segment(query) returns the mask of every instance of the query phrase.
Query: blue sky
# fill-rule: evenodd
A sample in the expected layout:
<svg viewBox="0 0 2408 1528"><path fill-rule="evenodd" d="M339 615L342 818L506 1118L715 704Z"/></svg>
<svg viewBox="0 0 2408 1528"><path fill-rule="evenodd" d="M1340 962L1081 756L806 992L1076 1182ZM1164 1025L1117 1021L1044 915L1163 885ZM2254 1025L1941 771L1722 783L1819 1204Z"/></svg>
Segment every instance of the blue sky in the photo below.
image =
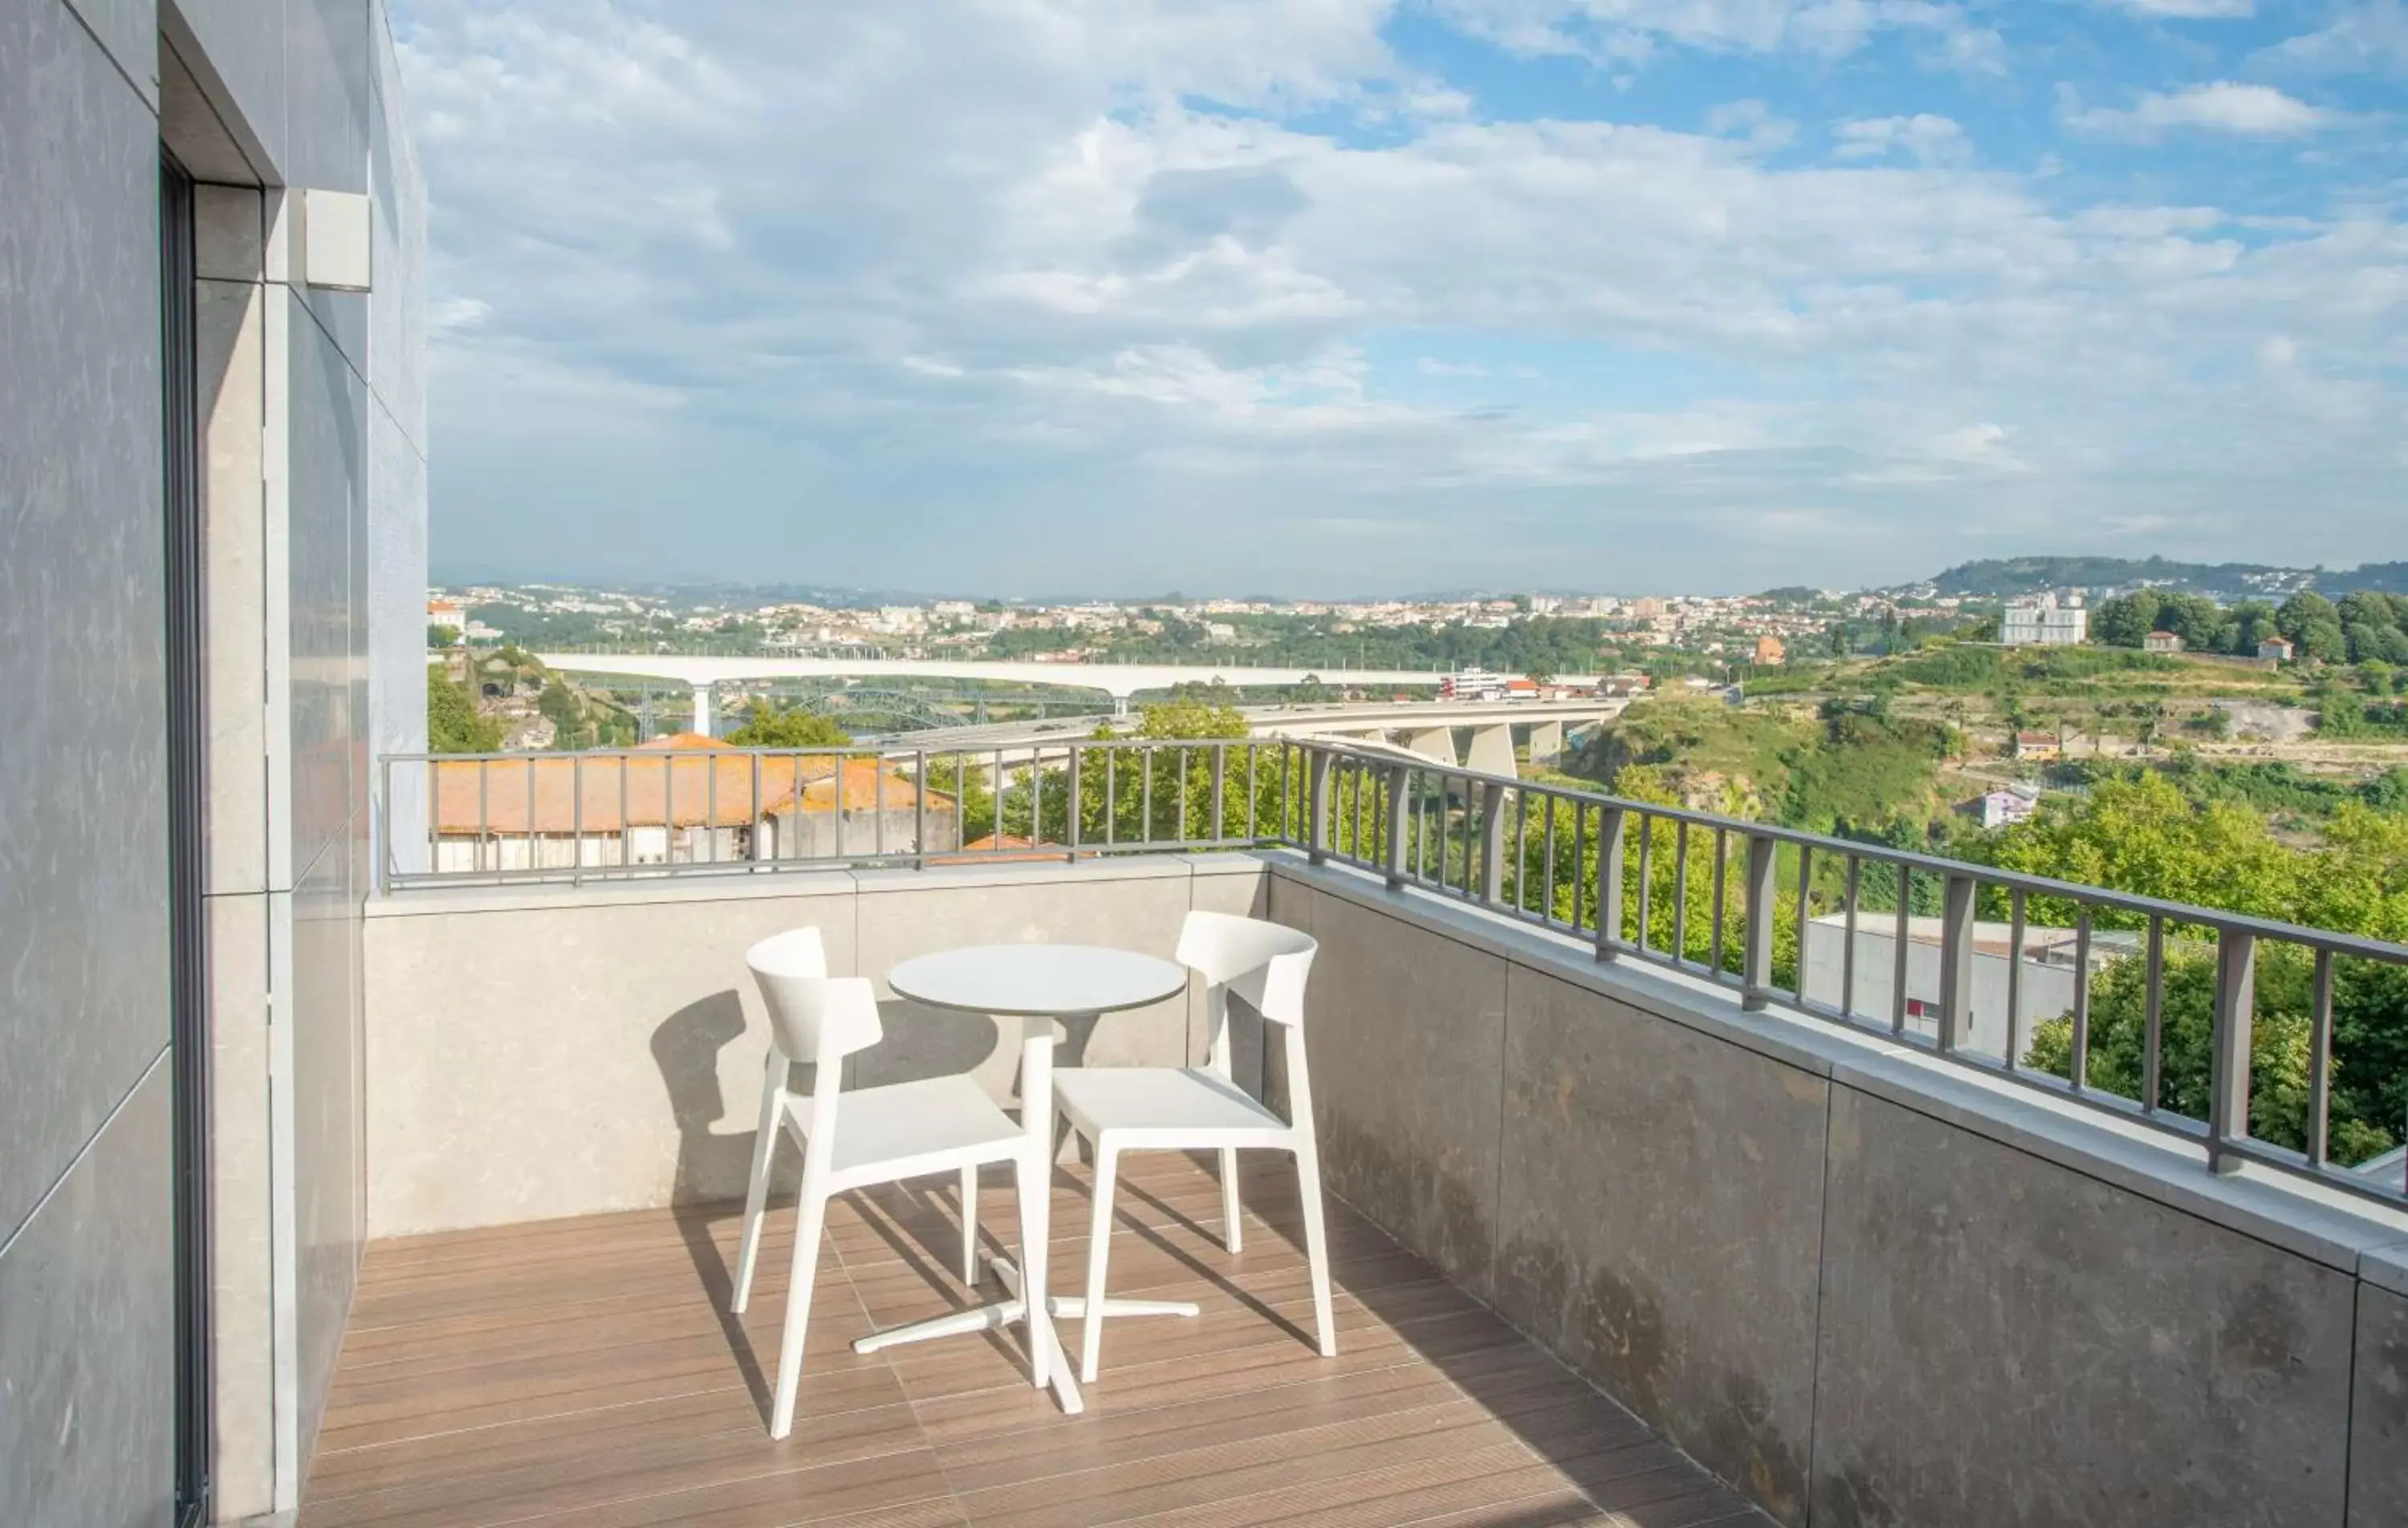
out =
<svg viewBox="0 0 2408 1528"><path fill-rule="evenodd" d="M437 210L432 307L435 565L567 577L800 581L1029 596L1165 591L1331 594L1471 587L1714 590L1890 582L1972 557L2071 550L2349 564L2408 553L2408 0L918 0L840 7L764 0L394 0L412 111Z"/></svg>

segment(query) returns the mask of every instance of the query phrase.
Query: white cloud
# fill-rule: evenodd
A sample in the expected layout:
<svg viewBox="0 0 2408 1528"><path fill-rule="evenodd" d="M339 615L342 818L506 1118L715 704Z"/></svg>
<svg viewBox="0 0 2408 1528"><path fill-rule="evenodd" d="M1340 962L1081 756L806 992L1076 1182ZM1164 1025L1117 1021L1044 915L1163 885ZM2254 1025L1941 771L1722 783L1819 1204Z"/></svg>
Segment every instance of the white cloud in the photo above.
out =
<svg viewBox="0 0 2408 1528"><path fill-rule="evenodd" d="M507 14L466 0L405 0L397 20L436 204L437 554L547 559L620 554L628 569L1004 589L1312 586L1323 571L1263 554L1295 515L1451 527L1478 515L1482 536L1396 536L1349 569L1368 585L1472 581L1647 552L1699 584L1874 577L1843 558L1808 569L1738 533L1816 517L1913 574L1975 525L2045 539L2089 535L2136 480L2180 503L2199 550L2261 535L2267 485L2310 482L2332 509L2327 541L2288 550L2344 562L2396 515L2408 235L2376 196L2344 213L2128 203L1966 163L1953 122L1932 114L1841 125L1835 164L1798 164L1761 150L1770 111L1731 107L1704 135L1614 121L1498 121L1411 105L1442 88L1388 55L1370 0L1248 6L1168 0L954 0L797 12L776 0L525 0ZM1366 355L1424 372L1451 366L1440 331L1540 344L1570 360L1511 413L1398 404ZM2267 335L2296 343L2294 365L2243 364Z"/></svg>
<svg viewBox="0 0 2408 1528"><path fill-rule="evenodd" d="M1712 135L1740 138L1758 150L1769 152L1786 146L1796 137L1797 123L1775 116L1760 100L1747 99L1717 106L1705 114L1704 127Z"/></svg>
<svg viewBox="0 0 2408 1528"><path fill-rule="evenodd" d="M2062 99L2060 115L2067 127L2096 136L2152 139L2171 131L2188 129L2255 137L2296 137L2347 125L2354 120L2345 113L2312 106L2268 85L2219 81L2169 93L2146 92L2128 110L2103 107L2083 107L2069 92Z"/></svg>
<svg viewBox="0 0 2408 1528"><path fill-rule="evenodd" d="M1523 54L1564 54L1627 64L1645 64L1668 47L1760 54L1794 51L1833 59L1853 53L1876 33L1894 31L1918 35L1937 45L1934 61L1983 72L1996 69L2002 56L1998 34L1971 21L1965 7L1931 0L1434 0L1439 13L1461 27Z"/></svg>
<svg viewBox="0 0 2408 1528"><path fill-rule="evenodd" d="M2339 7L2330 23L2320 30L2292 37L2270 50L2267 56L2278 64L2333 73L2408 73L2408 4L2401 0L2349 0Z"/></svg>
<svg viewBox="0 0 2408 1528"><path fill-rule="evenodd" d="M1922 164L1956 164L1970 158L1970 148L1960 126L1951 119L1928 113L1842 121L1833 126L1834 156L1842 160L1882 158L1895 151L1904 151Z"/></svg>
<svg viewBox="0 0 2408 1528"><path fill-rule="evenodd" d="M2172 19L2225 19L2244 18L2255 14L2255 0L2108 0L2116 7L2140 16Z"/></svg>
<svg viewBox="0 0 2408 1528"><path fill-rule="evenodd" d="M1452 363L1429 357L1420 357L1416 364L1417 370L1423 375L1440 378L1485 378L1490 375L1487 367L1476 363Z"/></svg>

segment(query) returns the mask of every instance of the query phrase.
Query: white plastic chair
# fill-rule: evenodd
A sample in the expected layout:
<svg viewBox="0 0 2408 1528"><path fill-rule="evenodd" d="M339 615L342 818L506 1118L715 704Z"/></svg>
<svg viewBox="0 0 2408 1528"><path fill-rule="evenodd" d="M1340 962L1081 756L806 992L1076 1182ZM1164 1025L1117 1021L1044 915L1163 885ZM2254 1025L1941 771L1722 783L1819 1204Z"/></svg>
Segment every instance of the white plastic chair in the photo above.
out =
<svg viewBox="0 0 2408 1528"><path fill-rule="evenodd" d="M1302 1021L1307 973L1317 946L1309 935L1281 925L1228 915L1192 910L1184 922L1176 958L1204 978L1211 1038L1209 1068L1071 1067L1054 1073L1055 1107L1096 1152L1093 1215L1082 1331L1082 1379L1094 1382L1098 1365L1111 1227L1118 1159L1124 1151L1144 1150L1219 1150L1226 1245L1233 1252L1242 1250L1238 1150L1263 1149L1291 1151L1296 1161L1320 1352L1326 1358L1337 1354L1326 1230ZM1227 999L1235 992L1283 1032L1291 1118L1284 1121L1237 1085L1232 1077Z"/></svg>
<svg viewBox="0 0 2408 1528"><path fill-rule="evenodd" d="M804 1169L770 1434L781 1440L791 1433L811 1295L829 1197L851 1190L949 1171L959 1172L962 1207L962 1272L966 1283L978 1281L977 1173L983 1163L1012 1162L1018 1168L1023 1256L1031 1288L1043 1289L1045 1239L1038 1214L1046 1184L1032 1178L1028 1134L965 1075L846 1092L840 1083L844 1058L880 1042L883 1031L871 981L859 978L828 978L820 931L804 927L765 939L749 949L745 958L767 1004L772 1033L731 1311L744 1313L756 1264L776 1145L781 1133L792 1132L804 1150ZM807 1096L790 1091L790 1066L801 1061L817 1065L812 1091ZM1036 1383L1046 1383L1046 1364L1032 1341Z"/></svg>

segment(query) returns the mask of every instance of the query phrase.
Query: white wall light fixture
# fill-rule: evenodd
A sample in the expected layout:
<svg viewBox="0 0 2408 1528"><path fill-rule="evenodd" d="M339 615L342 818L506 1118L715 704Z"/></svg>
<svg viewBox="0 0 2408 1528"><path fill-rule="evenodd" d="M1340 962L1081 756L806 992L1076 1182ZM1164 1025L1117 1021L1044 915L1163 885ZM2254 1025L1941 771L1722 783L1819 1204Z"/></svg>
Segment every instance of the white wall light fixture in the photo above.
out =
<svg viewBox="0 0 2408 1528"><path fill-rule="evenodd" d="M372 201L367 194L308 189L303 192L304 220L304 279L308 286L329 290L363 293L372 290Z"/></svg>

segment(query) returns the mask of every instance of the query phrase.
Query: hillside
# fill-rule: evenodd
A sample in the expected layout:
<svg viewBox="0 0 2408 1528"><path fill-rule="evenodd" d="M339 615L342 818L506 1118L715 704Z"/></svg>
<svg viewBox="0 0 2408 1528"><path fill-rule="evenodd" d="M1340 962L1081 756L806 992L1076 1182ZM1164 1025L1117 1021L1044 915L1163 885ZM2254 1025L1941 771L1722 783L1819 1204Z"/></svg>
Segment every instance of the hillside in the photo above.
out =
<svg viewBox="0 0 2408 1528"><path fill-rule="evenodd" d="M2013 598L2069 586L2095 589L2144 583L2228 597L2306 584L2316 571L2244 564L2193 564L2155 557L2143 560L2086 556L2032 556L1972 561L1944 570L1930 580L1939 594L1963 597Z"/></svg>
<svg viewBox="0 0 2408 1528"><path fill-rule="evenodd" d="M2033 556L1971 561L1948 568L1928 580L1938 595L1970 598L2011 599L2065 588L2098 590L2144 584L2228 601L2242 597L2276 598L2300 588L2314 587L2330 595L2359 589L2408 593L2408 562L2371 563L2347 571L2236 563L2199 564L2157 557L2134 559L2096 556Z"/></svg>
<svg viewBox="0 0 2408 1528"><path fill-rule="evenodd" d="M1881 717L1851 710L1817 717L1805 711L1728 707L1716 701L1666 701L1634 708L1594 736L1573 767L1585 778L1630 789L1627 771L1643 770L1686 806L1772 821L1813 831L1884 835L1899 824L1916 830L1944 816L1947 803L1939 782L1940 765L1951 750L1952 729L1935 721Z"/></svg>
<svg viewBox="0 0 2408 1528"><path fill-rule="evenodd" d="M2319 578L2319 587L2329 592L2364 589L2388 593L2408 593L2408 561L2362 564L2349 574L2328 574Z"/></svg>

